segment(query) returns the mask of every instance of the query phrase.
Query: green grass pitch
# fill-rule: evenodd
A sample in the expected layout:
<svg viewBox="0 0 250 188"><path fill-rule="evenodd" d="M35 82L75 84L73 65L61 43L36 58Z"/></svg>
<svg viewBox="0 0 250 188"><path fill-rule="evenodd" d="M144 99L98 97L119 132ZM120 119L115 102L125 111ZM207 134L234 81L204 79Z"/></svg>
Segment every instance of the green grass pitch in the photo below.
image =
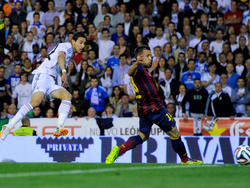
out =
<svg viewBox="0 0 250 188"><path fill-rule="evenodd" d="M0 188L166 188L225 188L250 187L249 179L250 177L250 165L241 166L239 165L212 165L190 166L184 166L177 164L117 164L109 165L92 163L94 164L74 163L0 163Z"/></svg>

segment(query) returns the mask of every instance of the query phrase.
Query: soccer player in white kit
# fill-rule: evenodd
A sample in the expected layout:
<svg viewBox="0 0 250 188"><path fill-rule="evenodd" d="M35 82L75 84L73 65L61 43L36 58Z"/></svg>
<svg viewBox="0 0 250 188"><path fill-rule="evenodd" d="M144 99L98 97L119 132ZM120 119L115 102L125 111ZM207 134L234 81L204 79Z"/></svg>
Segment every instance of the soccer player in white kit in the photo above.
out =
<svg viewBox="0 0 250 188"><path fill-rule="evenodd" d="M53 98L60 99L61 103L58 110L59 114L57 126L54 136L64 136L68 134L68 130L63 128L64 123L68 115L71 105L71 94L64 88L62 86L56 85L55 80L57 76L58 72L58 65L62 71L62 82L64 87L68 86L66 70L65 68L67 64L75 52L79 53L84 49L86 39L84 33L80 32L74 35L71 42L60 43L49 53L47 57L41 65L35 70L31 73L35 75L34 76L32 84L32 92L33 90L32 98L30 102L22 106L15 116L10 120L8 124L2 126L0 134L1 139L4 140L11 131L20 120L31 110L35 107L40 105L45 95L49 95Z"/></svg>

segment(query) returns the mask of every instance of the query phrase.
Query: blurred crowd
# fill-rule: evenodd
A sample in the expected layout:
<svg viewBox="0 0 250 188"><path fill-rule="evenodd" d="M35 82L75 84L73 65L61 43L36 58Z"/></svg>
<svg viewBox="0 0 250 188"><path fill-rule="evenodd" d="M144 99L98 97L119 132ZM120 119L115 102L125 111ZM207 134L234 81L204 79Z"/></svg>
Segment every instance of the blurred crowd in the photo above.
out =
<svg viewBox="0 0 250 188"><path fill-rule="evenodd" d="M58 43L71 41L74 33L83 31L86 35L87 41L83 52L73 56L67 67L69 87L67 88L72 94L72 106L68 117L137 117L136 98L133 86L128 75L128 69L135 60L134 49L142 45L149 45L153 58L152 67L148 70L155 79L161 96L168 111L176 117L185 117L193 113L211 116L224 117L250 117L250 23L250 1L244 0L122 0L22 0L0 0L0 105L1 119L12 118L18 109L24 104L29 102L32 93L31 84L33 78L32 71L38 67ZM46 117L57 117L57 110L60 102L46 96L40 106L36 107L28 115L33 118ZM60 73L56 81L61 85ZM194 100L202 102L195 106Z"/></svg>

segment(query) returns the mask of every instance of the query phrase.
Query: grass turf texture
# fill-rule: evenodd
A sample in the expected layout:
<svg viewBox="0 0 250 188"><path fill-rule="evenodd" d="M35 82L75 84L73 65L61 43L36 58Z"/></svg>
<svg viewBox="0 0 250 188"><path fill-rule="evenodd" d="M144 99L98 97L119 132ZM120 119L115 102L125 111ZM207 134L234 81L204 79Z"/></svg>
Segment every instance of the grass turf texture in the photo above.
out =
<svg viewBox="0 0 250 188"><path fill-rule="evenodd" d="M111 165L99 164L69 163L0 163L0 188L73 188L77 187L88 188L159 188L167 187L174 188L176 187L181 188L194 188L198 187L200 188L249 187L250 165L243 166L235 165L212 165L190 166L183 166L175 164L115 164ZM2 177L7 174L12 177ZM20 177L16 177L16 175L21 175Z"/></svg>

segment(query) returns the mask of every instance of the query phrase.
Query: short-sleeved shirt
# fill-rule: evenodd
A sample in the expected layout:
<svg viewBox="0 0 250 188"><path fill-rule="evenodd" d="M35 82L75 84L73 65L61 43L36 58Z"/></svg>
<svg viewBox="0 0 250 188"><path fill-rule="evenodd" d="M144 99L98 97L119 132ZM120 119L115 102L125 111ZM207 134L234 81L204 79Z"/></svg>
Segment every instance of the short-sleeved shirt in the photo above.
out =
<svg viewBox="0 0 250 188"><path fill-rule="evenodd" d="M15 88L20 82L20 76L12 75L8 78L8 82L7 83L10 87L11 92L12 94Z"/></svg>
<svg viewBox="0 0 250 188"><path fill-rule="evenodd" d="M67 42L65 43L61 43L59 44L53 49L48 53L48 56L43 62L37 69L33 71L33 74L44 73L48 74L52 76L57 77L59 65L58 64L58 60L59 52L64 52L65 54L65 63L66 63L65 67L67 67L67 65L73 55L73 49L71 43Z"/></svg>
<svg viewBox="0 0 250 188"><path fill-rule="evenodd" d="M194 80L198 78L199 79L201 78L201 74L197 72L192 72L191 74L188 70L187 72L183 73L181 80L182 83L185 84L188 90L192 89L194 87L193 82L194 84Z"/></svg>

